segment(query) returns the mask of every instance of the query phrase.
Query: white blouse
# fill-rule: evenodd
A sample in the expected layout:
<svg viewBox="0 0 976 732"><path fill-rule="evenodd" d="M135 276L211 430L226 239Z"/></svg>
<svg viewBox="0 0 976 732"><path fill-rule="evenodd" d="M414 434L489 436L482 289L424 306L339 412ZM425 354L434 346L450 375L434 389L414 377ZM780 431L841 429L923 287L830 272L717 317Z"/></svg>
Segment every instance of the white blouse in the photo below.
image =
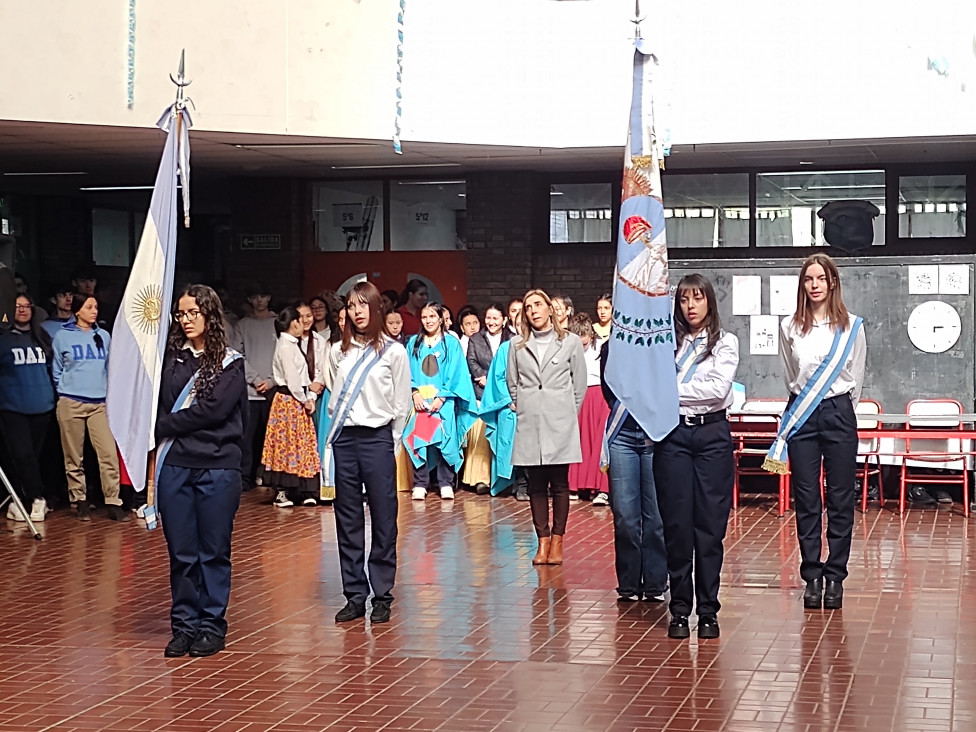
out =
<svg viewBox="0 0 976 732"><path fill-rule="evenodd" d="M278 337L275 348L273 360L273 378L276 385L282 387L286 387L291 395L301 403L316 399L316 394L307 388L312 381L309 377L307 363L298 338L282 332Z"/></svg>
<svg viewBox="0 0 976 732"><path fill-rule="evenodd" d="M600 348L591 343L590 346L584 348L584 359L587 371L587 387L598 386L601 384L600 373Z"/></svg>
<svg viewBox="0 0 976 732"><path fill-rule="evenodd" d="M798 394L828 354L834 339L834 332L829 321L814 323L808 334L802 335L799 326L793 323L793 316L787 316L781 323L779 350L784 367L786 384L792 394ZM863 383L866 354L866 340L863 327L859 330L847 360L825 396L829 399L849 392L855 407L859 400ZM852 325L856 316L850 313L848 328Z"/></svg>
<svg viewBox="0 0 976 732"><path fill-rule="evenodd" d="M710 355L700 363L695 363L701 354L705 352L708 334L697 340L690 335L683 338L676 353L676 359L679 400L679 414L684 415L702 415L730 408L733 400L732 386L739 360L739 346L737 336L728 332L722 332ZM695 354L684 357L694 347Z"/></svg>
<svg viewBox="0 0 976 732"><path fill-rule="evenodd" d="M315 352L315 374L312 380L324 385L326 382L326 376L328 369L329 348L331 344L328 342L327 338L318 333L313 330L311 336L313 340ZM301 338L301 345L303 353L307 353L308 343L308 338Z"/></svg>

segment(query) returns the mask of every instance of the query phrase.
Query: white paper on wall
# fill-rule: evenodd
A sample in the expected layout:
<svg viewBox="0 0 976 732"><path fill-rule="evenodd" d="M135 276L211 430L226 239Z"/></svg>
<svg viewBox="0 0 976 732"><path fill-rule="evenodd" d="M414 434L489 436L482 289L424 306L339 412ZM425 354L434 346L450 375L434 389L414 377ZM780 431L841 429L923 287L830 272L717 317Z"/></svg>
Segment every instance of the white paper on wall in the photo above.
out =
<svg viewBox="0 0 976 732"><path fill-rule="evenodd" d="M780 318L776 315L752 315L750 319L750 354L757 355L778 355L778 343Z"/></svg>
<svg viewBox="0 0 976 732"><path fill-rule="evenodd" d="M732 301L733 315L759 315L761 311L761 286L762 280L761 276L747 275L749 276L733 276L733 284Z"/></svg>
<svg viewBox="0 0 976 732"><path fill-rule="evenodd" d="M940 294L948 294L969 295L969 265L963 264L958 264L954 265L938 265L938 290Z"/></svg>
<svg viewBox="0 0 976 732"><path fill-rule="evenodd" d="M770 313L774 315L791 315L795 312L799 277L795 275L772 275L770 279Z"/></svg>
<svg viewBox="0 0 976 732"><path fill-rule="evenodd" d="M939 265L915 265L909 267L909 294L938 294L939 288Z"/></svg>

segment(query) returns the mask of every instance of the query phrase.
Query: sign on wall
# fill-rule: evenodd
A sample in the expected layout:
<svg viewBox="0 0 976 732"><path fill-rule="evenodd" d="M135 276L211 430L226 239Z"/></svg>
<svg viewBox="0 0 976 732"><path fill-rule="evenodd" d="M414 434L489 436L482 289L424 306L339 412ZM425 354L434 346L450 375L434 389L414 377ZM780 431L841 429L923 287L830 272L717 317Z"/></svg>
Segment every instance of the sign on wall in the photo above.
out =
<svg viewBox="0 0 976 732"><path fill-rule="evenodd" d="M277 250L281 249L281 234L265 234L263 235L240 235L240 249L244 251Z"/></svg>

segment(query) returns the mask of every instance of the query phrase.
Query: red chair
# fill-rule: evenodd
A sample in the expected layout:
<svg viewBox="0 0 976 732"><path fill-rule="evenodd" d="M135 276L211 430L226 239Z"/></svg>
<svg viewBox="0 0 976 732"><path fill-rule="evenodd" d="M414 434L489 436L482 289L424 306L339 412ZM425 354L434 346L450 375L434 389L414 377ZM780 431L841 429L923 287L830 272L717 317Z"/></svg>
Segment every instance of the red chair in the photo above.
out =
<svg viewBox="0 0 976 732"><path fill-rule="evenodd" d="M960 438L913 439L906 434L900 480L899 513L904 514L906 491L906 485L911 484L962 484L963 514L969 516L968 448ZM960 402L950 399L921 399L910 401L907 406L907 415L934 415L945 416L946 420L919 420L906 422L906 433L913 428L946 431L963 430L963 423L956 417L964 412ZM914 473L910 472L910 462L941 467L949 467L954 470L957 463L960 475L949 473L937 475Z"/></svg>
<svg viewBox="0 0 976 732"><path fill-rule="evenodd" d="M755 476L774 477L759 466L741 464L743 458L762 458L766 455L774 440L778 431L780 418L786 407L786 401L781 399L750 399L744 403L733 425L734 465L733 508L738 508L740 488L740 477L746 475ZM789 474L775 476L778 480L778 516L783 517L790 504Z"/></svg>
<svg viewBox="0 0 976 732"><path fill-rule="evenodd" d="M862 502L862 513L867 511L869 482L872 475L877 475L879 482L879 499L882 509L884 505L883 486L881 482L880 439L876 437L859 438L858 445L858 457L864 459L864 464L861 470L862 488L861 504ZM881 404L876 401L868 399L861 399L856 407L857 423L857 428L860 432L880 429L880 422L876 419L870 419L874 415L882 414ZM875 462L876 467L872 468L871 464L872 458Z"/></svg>

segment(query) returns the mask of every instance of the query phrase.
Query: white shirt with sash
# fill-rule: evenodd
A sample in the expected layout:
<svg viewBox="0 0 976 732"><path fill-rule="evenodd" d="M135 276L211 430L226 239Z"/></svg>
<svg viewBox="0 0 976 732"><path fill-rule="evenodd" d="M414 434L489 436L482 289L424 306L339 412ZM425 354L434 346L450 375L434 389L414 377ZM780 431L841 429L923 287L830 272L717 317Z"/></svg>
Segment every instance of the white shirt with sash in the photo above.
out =
<svg viewBox="0 0 976 732"><path fill-rule="evenodd" d="M700 359L707 349L708 333L703 331L697 338L687 334L681 341L675 359L678 373L679 411L681 415L703 415L730 408L733 399L732 385L739 362L739 346L737 338L734 334L722 331L708 358Z"/></svg>
<svg viewBox="0 0 976 732"><path fill-rule="evenodd" d="M798 395L830 351L834 340L835 333L829 320L814 322L809 333L802 334L799 325L793 322L793 315L782 320L779 349L785 372L786 384L791 394ZM864 375L866 352L866 340L862 326L855 337L854 343L849 355L823 398L827 399L850 392L852 401L855 407L860 398ZM850 329L857 316L849 313L849 322L844 330Z"/></svg>
<svg viewBox="0 0 976 732"><path fill-rule="evenodd" d="M359 426L377 428L391 423L394 443L398 448L412 406L411 379L408 356L405 347L384 335L388 345L378 363L369 370L357 397L350 407L343 426ZM347 352L342 352L341 341L333 344L329 352L329 366L326 386L331 390L329 413L333 417L339 395L347 378L357 361L374 353L372 348L353 339Z"/></svg>

